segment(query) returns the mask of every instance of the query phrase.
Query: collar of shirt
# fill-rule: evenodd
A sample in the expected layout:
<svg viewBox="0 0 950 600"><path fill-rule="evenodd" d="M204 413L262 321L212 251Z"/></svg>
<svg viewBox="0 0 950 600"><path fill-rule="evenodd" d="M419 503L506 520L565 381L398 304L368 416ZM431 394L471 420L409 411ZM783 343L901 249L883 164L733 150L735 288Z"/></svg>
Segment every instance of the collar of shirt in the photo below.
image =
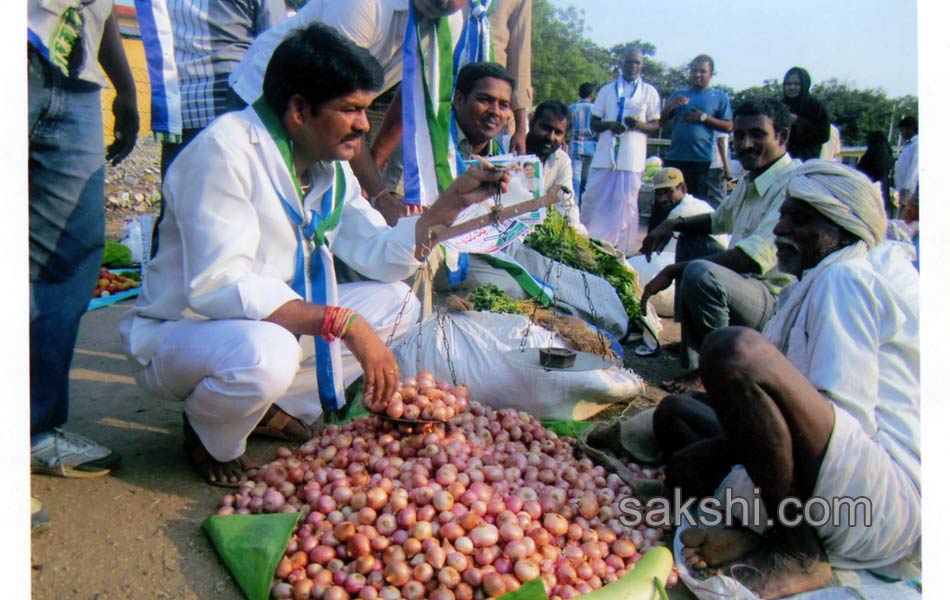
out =
<svg viewBox="0 0 950 600"><path fill-rule="evenodd" d="M638 77L631 81L627 80L622 76L618 78L620 85L621 95L626 95L627 90L629 86L634 86L634 91L639 88L640 84L642 81L642 77Z"/></svg>
<svg viewBox="0 0 950 600"><path fill-rule="evenodd" d="M751 179L751 173L746 175L750 182L755 188L759 196L764 196L780 174L792 160L786 152L765 171L753 179Z"/></svg>
<svg viewBox="0 0 950 600"><path fill-rule="evenodd" d="M473 146L460 126L456 127L457 135L457 149L465 161L466 160L471 160L474 154ZM487 153L481 155L483 156L493 156L496 154L494 140L489 140L486 147Z"/></svg>

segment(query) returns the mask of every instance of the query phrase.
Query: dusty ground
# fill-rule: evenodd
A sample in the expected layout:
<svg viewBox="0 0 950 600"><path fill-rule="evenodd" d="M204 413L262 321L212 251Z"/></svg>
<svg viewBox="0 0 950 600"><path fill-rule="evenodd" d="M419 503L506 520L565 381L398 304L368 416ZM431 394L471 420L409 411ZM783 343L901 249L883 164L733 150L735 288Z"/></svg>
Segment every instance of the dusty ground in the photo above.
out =
<svg viewBox="0 0 950 600"><path fill-rule="evenodd" d="M124 455L124 466L111 477L81 480L31 475L32 494L45 504L52 518L50 529L32 537L32 590L34 599L113 600L131 598L206 599L241 599L243 595L217 556L200 526L204 519L215 511L224 490L203 484L187 464L182 448L180 406L149 398L136 386L122 353L116 323L131 303L127 301L86 314L83 320L72 369L69 429L88 436ZM123 220L137 213L155 210L147 201L155 188L155 181L140 183L156 156L153 147L146 149L146 156L127 166L126 174L112 179L111 195L121 200L122 185L140 186L141 200L132 196L125 206L112 201L109 210L109 238L119 239ZM654 385L679 372L675 355L665 352L657 358L636 358L631 347L627 364L646 380L645 392L637 404L655 404L663 395ZM281 443L253 438L248 445L248 456L259 462L267 462ZM678 339L678 327L664 319L663 343Z"/></svg>

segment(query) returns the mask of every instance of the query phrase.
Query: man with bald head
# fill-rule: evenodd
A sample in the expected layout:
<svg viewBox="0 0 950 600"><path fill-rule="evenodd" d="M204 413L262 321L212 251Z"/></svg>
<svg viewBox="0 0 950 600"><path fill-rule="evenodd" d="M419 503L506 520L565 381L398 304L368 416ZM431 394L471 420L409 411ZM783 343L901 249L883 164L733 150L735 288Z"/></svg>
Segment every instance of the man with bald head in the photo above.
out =
<svg viewBox="0 0 950 600"><path fill-rule="evenodd" d="M799 279L780 294L777 312L761 334L749 328L726 327L709 334L700 355L700 374L708 394L701 396L668 396L654 414L654 429L667 457L666 485L696 496L731 493L735 497L755 487L762 512L775 523L742 521L740 528L687 529L681 534L686 560L694 568L721 568L764 598L783 597L828 585L832 567L877 570L896 566L917 552L920 538L919 340L917 277L909 259L884 242L886 218L872 183L859 172L833 161L811 160L792 173L775 231L779 268ZM802 511L803 503L812 498L830 502L834 499L867 500L852 506L854 522L819 522L821 510Z"/></svg>
<svg viewBox="0 0 950 600"><path fill-rule="evenodd" d="M598 137L587 185L581 203L581 221L588 230L590 236L610 243L629 256L639 248L638 232L639 226L638 198L645 166L647 138L659 128L660 102L657 90L641 78L644 57L642 51L635 47L627 47L621 56L621 76L601 88L591 111L590 128Z"/></svg>

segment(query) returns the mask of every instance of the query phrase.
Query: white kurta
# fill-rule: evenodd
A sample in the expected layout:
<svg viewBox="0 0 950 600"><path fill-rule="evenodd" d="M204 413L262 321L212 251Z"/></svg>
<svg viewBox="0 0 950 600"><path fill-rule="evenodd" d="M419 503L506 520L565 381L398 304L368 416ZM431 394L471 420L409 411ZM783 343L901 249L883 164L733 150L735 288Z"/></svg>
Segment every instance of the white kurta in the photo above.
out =
<svg viewBox="0 0 950 600"><path fill-rule="evenodd" d="M868 498L871 505L871 527L864 527L864 511L859 512L857 526L830 522L816 528L833 567L851 569L880 568L896 563L917 550L921 531L920 482L920 418L918 276L903 248L885 241L864 258L836 262L817 276L792 326L786 356L831 403L835 412L835 424L812 496L828 500ZM749 476L740 468L730 474L719 488L742 489ZM821 518L821 512L812 512L813 518Z"/></svg>
<svg viewBox="0 0 950 600"><path fill-rule="evenodd" d="M545 194L555 185L560 185L571 190L570 197L566 199L566 205L561 203L555 204L559 212L567 217L573 228L583 235L588 235L586 227L581 223L579 211L573 186L573 171L571 159L564 151L559 148L545 159L543 166L543 186Z"/></svg>
<svg viewBox="0 0 950 600"><path fill-rule="evenodd" d="M158 231L160 245L157 256L149 263L138 303L120 321L120 332L138 378L167 341L181 339L181 329L210 321L237 323L240 338L248 329L267 330L260 321L287 302L301 298L290 286L296 269L297 231L281 202L281 196L300 209L292 179L274 142L252 108L219 117L185 149L168 173L163 189L167 209ZM412 274L419 265L414 256L416 218L404 218L392 229L359 193L359 187L348 165L344 164L347 192L339 227L327 233L332 253L365 276L381 282L398 282ZM229 394L209 392L207 401L215 406L214 410L191 406L194 397L185 398L188 418L216 459L243 448L243 439L256 423L249 414L267 410L262 395L281 396L291 382L282 377L284 391L265 394L253 389L242 395L243 401L255 403L242 410L228 408L231 415L241 414L240 426L227 428L228 417L214 418L223 411L221 397ZM274 342L275 352L284 357L276 368L294 375L307 354L289 333L280 328L287 343ZM321 198L332 182L334 163L319 163L311 171L313 185L305 200L305 208L319 207ZM153 373L157 383L149 389L170 388L180 372ZM311 393L309 409L290 414L309 417L319 414L319 400ZM228 451L215 453L215 443L208 438L226 436ZM406 323L414 322L415 303L404 317ZM282 338L280 333L266 332L262 336Z"/></svg>
<svg viewBox="0 0 950 600"><path fill-rule="evenodd" d="M918 182L918 137L916 134L905 146L901 151L895 164L894 179L895 185L900 192L908 193L912 193L917 186Z"/></svg>
<svg viewBox="0 0 950 600"><path fill-rule="evenodd" d="M686 218L703 214L709 214L715 211L706 201L698 199L687 193L675 207L670 212L667 218L672 220L681 217ZM709 236L717 241L723 248L728 248L730 241L730 235L726 234L709 235Z"/></svg>
<svg viewBox="0 0 950 600"><path fill-rule="evenodd" d="M620 135L620 143L615 164L613 157L615 134L608 130L598 134L596 150L590 168L626 170L641 173L645 170L646 150L648 135L639 131L628 131ZM659 94L653 86L639 79L636 91L631 97L626 89L623 93L626 97L623 117L630 116L642 122L659 121L661 108ZM603 86L598 93L590 114L607 121L617 120L619 111L616 82L612 82Z"/></svg>
<svg viewBox="0 0 950 600"><path fill-rule="evenodd" d="M638 204L643 172L645 167L647 135L639 131L627 131L619 136L619 146L615 147L617 136L608 130L600 132L581 206L581 221L588 230L590 237L610 243L630 257L639 247L639 215ZM624 103L624 117L631 116L640 121L654 121L660 119L660 106L659 95L654 87L639 79L633 95L627 89L621 93L627 98ZM591 114L607 121L618 120L619 110L616 82L611 82L601 88L594 103Z"/></svg>

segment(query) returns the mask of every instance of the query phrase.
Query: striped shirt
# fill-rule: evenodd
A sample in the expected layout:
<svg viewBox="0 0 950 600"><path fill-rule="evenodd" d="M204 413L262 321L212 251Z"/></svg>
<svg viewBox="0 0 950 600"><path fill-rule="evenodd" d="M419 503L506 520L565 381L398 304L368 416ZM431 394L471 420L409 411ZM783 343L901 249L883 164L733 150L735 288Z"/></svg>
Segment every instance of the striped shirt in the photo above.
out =
<svg viewBox="0 0 950 600"><path fill-rule="evenodd" d="M596 146L597 138L590 129L591 110L594 104L588 100L582 99L569 106L570 116L569 133L570 141L569 149L571 157L593 156Z"/></svg>
<svg viewBox="0 0 950 600"><path fill-rule="evenodd" d="M184 129L200 129L208 125L214 118L234 108L234 96L228 85L228 76L237 65L257 35L283 21L288 16L283 0L167 0L174 39L175 57L181 94L183 125Z"/></svg>

